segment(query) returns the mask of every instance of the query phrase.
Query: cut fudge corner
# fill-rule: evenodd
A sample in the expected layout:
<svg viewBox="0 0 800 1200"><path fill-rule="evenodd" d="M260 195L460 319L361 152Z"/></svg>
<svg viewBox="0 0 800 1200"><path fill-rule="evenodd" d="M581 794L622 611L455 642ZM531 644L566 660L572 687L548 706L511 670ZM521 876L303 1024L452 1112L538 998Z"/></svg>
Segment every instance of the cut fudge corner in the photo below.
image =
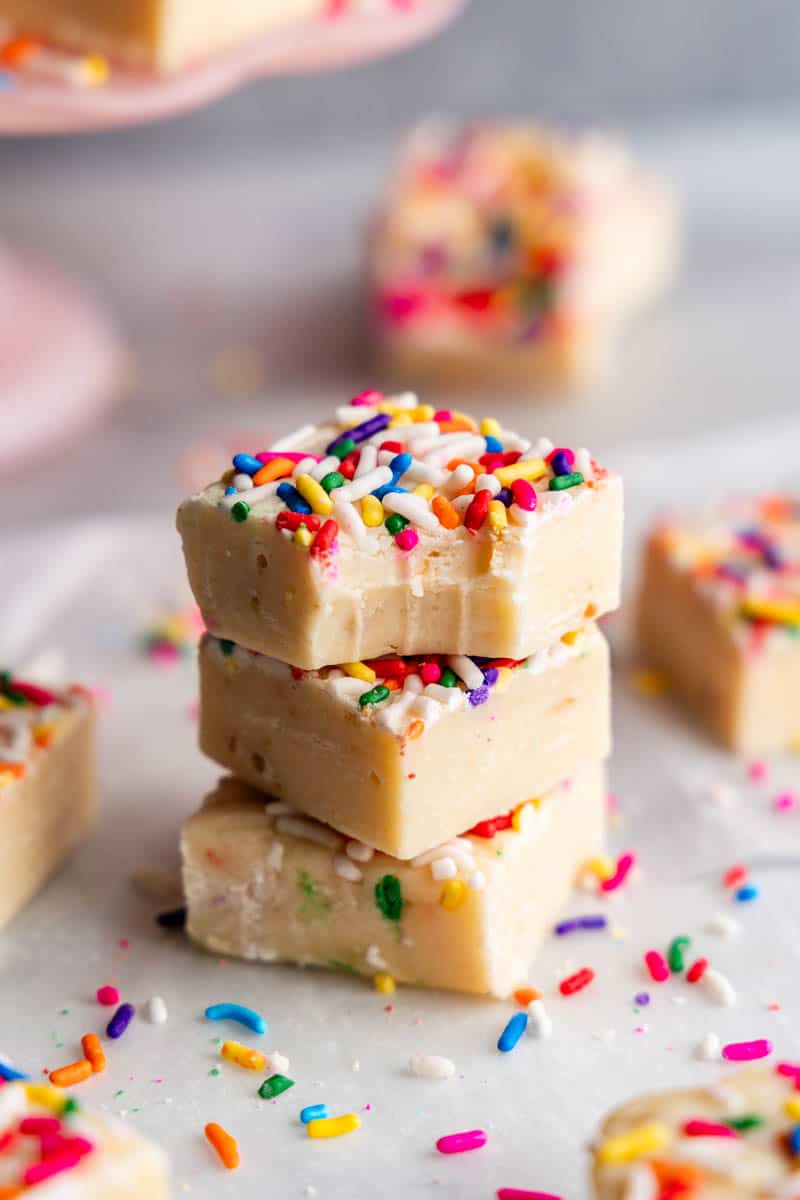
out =
<svg viewBox="0 0 800 1200"><path fill-rule="evenodd" d="M256 961L327 967L369 977L489 996L507 996L524 981L538 946L548 934L583 865L603 849L606 805L605 773L601 763L589 763L537 802L522 804L507 820L499 818L410 861L398 861L264 796L232 777L225 777L203 805L183 826L181 845L188 935L208 951Z"/></svg>

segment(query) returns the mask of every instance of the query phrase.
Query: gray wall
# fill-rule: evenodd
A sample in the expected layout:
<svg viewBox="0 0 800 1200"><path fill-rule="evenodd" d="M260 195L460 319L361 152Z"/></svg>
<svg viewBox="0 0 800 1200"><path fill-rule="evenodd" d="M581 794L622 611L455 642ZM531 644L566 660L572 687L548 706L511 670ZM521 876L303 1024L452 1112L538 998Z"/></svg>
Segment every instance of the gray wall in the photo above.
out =
<svg viewBox="0 0 800 1200"><path fill-rule="evenodd" d="M147 154L223 155L299 143L301 148L328 147L343 139L395 135L417 116L435 109L469 114L488 111L529 111L563 120L608 123L641 122L706 109L800 100L800 0L474 0L459 21L433 42L394 59L330 75L261 82L199 114L151 128L65 141L55 153L85 156L91 161L138 149ZM13 146L0 144L0 163L19 156L53 152L48 145Z"/></svg>

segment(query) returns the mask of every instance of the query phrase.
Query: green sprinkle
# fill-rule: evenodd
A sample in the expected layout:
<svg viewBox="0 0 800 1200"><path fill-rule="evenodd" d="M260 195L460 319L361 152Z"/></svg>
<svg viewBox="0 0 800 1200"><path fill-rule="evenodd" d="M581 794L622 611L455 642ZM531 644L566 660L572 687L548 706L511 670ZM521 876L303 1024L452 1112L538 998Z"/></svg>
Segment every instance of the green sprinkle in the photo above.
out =
<svg viewBox="0 0 800 1200"><path fill-rule="evenodd" d="M298 880L297 885L303 899L301 910L301 914L307 916L318 916L324 914L330 907L330 902L325 895L321 893L313 878L307 870L300 870L298 874Z"/></svg>
<svg viewBox="0 0 800 1200"><path fill-rule="evenodd" d="M263 1099L270 1099L274 1098L293 1087L295 1083L292 1079L280 1074L276 1074L265 1080L258 1089L258 1095Z"/></svg>
<svg viewBox="0 0 800 1200"><path fill-rule="evenodd" d="M220 650L224 657L229 657L233 654L235 647L234 642L226 639L220 639L219 644Z"/></svg>
<svg viewBox="0 0 800 1200"><path fill-rule="evenodd" d="M68 1097L65 1101L62 1110L62 1116L65 1117L76 1114L80 1111L80 1104L74 1097Z"/></svg>
<svg viewBox="0 0 800 1200"><path fill-rule="evenodd" d="M458 678L451 668L447 667L443 670L438 684L447 688L451 688L457 686Z"/></svg>
<svg viewBox="0 0 800 1200"><path fill-rule="evenodd" d="M341 461L356 448L356 443L350 438L345 438L335 444L330 450L330 454L336 457Z"/></svg>
<svg viewBox="0 0 800 1200"><path fill-rule="evenodd" d="M685 955L691 944L691 939L687 936L680 936L673 939L668 950L668 962L671 973L679 973L683 971L685 967Z"/></svg>
<svg viewBox="0 0 800 1200"><path fill-rule="evenodd" d="M377 906L387 920L398 922L401 918L404 905L400 880L396 875L387 874L377 881L375 888L375 898Z"/></svg>
<svg viewBox="0 0 800 1200"><path fill-rule="evenodd" d="M389 533L394 536L409 524L408 519L396 513L395 513L386 518L384 524Z"/></svg>
<svg viewBox="0 0 800 1200"><path fill-rule="evenodd" d="M560 491L565 490L583 483L585 478L581 472L574 472L567 474L553 477L549 482L549 491Z"/></svg>
<svg viewBox="0 0 800 1200"><path fill-rule="evenodd" d="M377 685L377 686L359 696L359 706L363 708L365 706L379 703L388 698L391 690L384 685Z"/></svg>
<svg viewBox="0 0 800 1200"><path fill-rule="evenodd" d="M733 1117L723 1119L722 1123L735 1130L740 1132L744 1132L761 1127L764 1123L764 1118L754 1112Z"/></svg>
<svg viewBox="0 0 800 1200"><path fill-rule="evenodd" d="M240 500L233 505L230 511L232 519L238 523L242 523L247 520L250 510L250 506L244 500Z"/></svg>
<svg viewBox="0 0 800 1200"><path fill-rule="evenodd" d="M343 486L345 482L345 478L340 472L332 471L323 477L320 483L322 488L328 493L335 489Z"/></svg>
<svg viewBox="0 0 800 1200"><path fill-rule="evenodd" d="M327 964L330 968L342 971L354 975L358 973L353 965L344 961L335 959L327 960Z"/></svg>
<svg viewBox="0 0 800 1200"><path fill-rule="evenodd" d="M209 1076L217 1076L221 1073L219 1067L213 1067L209 1072Z"/></svg>

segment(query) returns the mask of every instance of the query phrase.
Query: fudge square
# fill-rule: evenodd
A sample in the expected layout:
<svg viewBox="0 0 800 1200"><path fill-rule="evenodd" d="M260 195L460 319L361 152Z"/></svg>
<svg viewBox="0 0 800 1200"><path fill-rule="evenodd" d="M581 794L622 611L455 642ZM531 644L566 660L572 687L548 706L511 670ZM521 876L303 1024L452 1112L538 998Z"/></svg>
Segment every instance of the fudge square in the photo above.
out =
<svg viewBox="0 0 800 1200"><path fill-rule="evenodd" d="M521 662L435 656L425 661L392 657L309 674L206 635L200 650L200 744L203 751L240 778L341 831L395 857L406 860L473 826L476 822L541 793L572 773L577 763L605 759L610 749L609 648L594 625Z"/></svg>
<svg viewBox="0 0 800 1200"><path fill-rule="evenodd" d="M191 587L210 632L306 670L391 654L451 653L523 658L618 605L622 522L622 481L596 463L586 449L557 448L546 438L535 443L505 430L492 418L478 422L463 414L419 404L413 393L387 398L370 391L338 411L328 425L303 429L264 452L237 455L222 479L182 503L177 516Z"/></svg>
<svg viewBox="0 0 800 1200"><path fill-rule="evenodd" d="M95 799L94 737L92 706L87 693L78 687L59 693L14 678L8 673L0 673L0 826L4 830L0 843L0 929L28 902L87 832L94 815Z"/></svg>
<svg viewBox="0 0 800 1200"><path fill-rule="evenodd" d="M760 497L736 496L701 517L663 521L651 534L646 549L638 616L639 639L644 658L664 673L680 698L720 741L739 752L751 753L786 748L800 739L800 572L800 496L775 493Z"/></svg>
<svg viewBox="0 0 800 1200"><path fill-rule="evenodd" d="M167 1160L160 1148L117 1119L91 1113L62 1090L49 1085L8 1082L0 1085L0 1195L7 1198L34 1195L53 1200L165 1200L169 1194Z"/></svg>
<svg viewBox="0 0 800 1200"><path fill-rule="evenodd" d="M371 323L383 366L392 377L474 387L478 382L520 387L581 385L605 369L627 320L666 289L675 274L678 237L677 208L667 186L637 165L619 140L593 132L571 137L530 123L428 122L412 133L401 155L369 241Z"/></svg>
<svg viewBox="0 0 800 1200"><path fill-rule="evenodd" d="M791 1064L778 1064L776 1068L747 1068L721 1079L715 1085L648 1094L629 1101L608 1115L593 1150L592 1176L595 1200L622 1200L670 1196L701 1200L787 1200L798 1195L797 1158L789 1143L797 1128L797 1069Z"/></svg>
<svg viewBox="0 0 800 1200"><path fill-rule="evenodd" d="M523 981L537 946L550 929L583 863L602 848L606 800L604 773L601 764L589 764L542 797L408 862L397 861L298 813L282 801L265 802L265 797L240 781L228 777L184 825L182 840L183 874L189 937L210 951L255 960L326 966L372 976L384 973L401 982L504 997Z"/></svg>

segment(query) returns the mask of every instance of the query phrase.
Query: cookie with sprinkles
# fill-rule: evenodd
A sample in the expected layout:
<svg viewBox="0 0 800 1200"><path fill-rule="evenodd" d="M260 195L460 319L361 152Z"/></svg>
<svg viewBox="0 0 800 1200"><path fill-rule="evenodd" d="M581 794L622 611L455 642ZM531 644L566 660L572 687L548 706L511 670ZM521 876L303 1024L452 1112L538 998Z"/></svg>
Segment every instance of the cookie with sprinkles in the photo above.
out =
<svg viewBox="0 0 800 1200"><path fill-rule="evenodd" d="M522 661L438 655L413 657L389 656L307 672L207 635L200 648L200 744L203 751L243 780L354 837L399 858L408 859L500 812L506 813L570 775L577 762L605 759L610 747L610 701L608 647L592 623Z"/></svg>
<svg viewBox="0 0 800 1200"><path fill-rule="evenodd" d="M5 832L0 841L0 929L28 902L67 855L87 833L95 808L94 718L91 698L84 689L77 687L56 691L20 679L7 672L0 672L0 824Z"/></svg>
<svg viewBox="0 0 800 1200"><path fill-rule="evenodd" d="M653 530L646 546L638 614L639 643L646 661L660 672L673 691L721 742L741 752L754 753L790 747L800 740L800 708L795 699L800 682L800 496L790 493L774 493L757 496L735 496L711 510L693 517L664 519Z"/></svg>
<svg viewBox="0 0 800 1200"><path fill-rule="evenodd" d="M187 934L210 952L265 962L281 961L328 967L373 978L376 990L390 994L398 982L506 997L525 980L533 954L550 929L583 864L603 848L606 801L604 768L597 762L582 768L549 792L404 862L302 814L282 800L271 800L238 780L228 777L184 825L182 837L183 878L187 905Z"/></svg>
<svg viewBox="0 0 800 1200"><path fill-rule="evenodd" d="M596 1200L663 1200L666 1196L690 1200L792 1200L800 1195L800 1094L797 1090L800 1065L780 1062L771 1067L747 1069L724 1079L716 1086L656 1093L629 1101L607 1117L592 1151L592 1176Z"/></svg>
<svg viewBox="0 0 800 1200"><path fill-rule="evenodd" d="M239 452L221 479L183 502L176 515L192 588L209 632L306 670L371 659L390 651L401 655L452 654L523 659L618 605L622 518L621 479L598 464L585 448L558 447L545 437L535 441L504 429L498 421L422 404L413 393L389 396L370 390L338 409L326 425L304 428L268 449Z"/></svg>

